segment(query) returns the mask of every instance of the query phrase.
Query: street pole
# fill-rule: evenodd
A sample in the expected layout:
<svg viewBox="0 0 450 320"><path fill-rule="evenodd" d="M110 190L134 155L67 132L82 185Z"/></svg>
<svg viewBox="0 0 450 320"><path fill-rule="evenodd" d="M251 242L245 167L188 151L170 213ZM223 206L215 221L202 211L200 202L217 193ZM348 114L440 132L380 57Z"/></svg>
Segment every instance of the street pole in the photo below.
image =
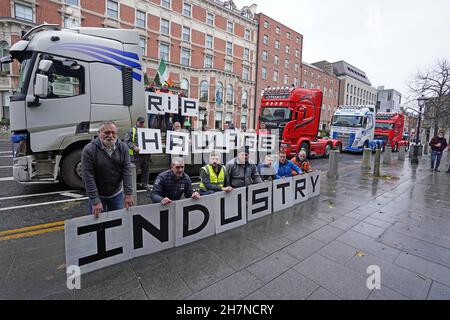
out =
<svg viewBox="0 0 450 320"><path fill-rule="evenodd" d="M418 122L416 136L416 142L414 146L413 145L413 150L411 160L411 164L418 164L419 162L419 155L421 148L421 142L419 145L420 133L421 117L422 113L422 109L425 103L426 98L425 100L423 93L419 99L418 97L419 113L418 118Z"/></svg>

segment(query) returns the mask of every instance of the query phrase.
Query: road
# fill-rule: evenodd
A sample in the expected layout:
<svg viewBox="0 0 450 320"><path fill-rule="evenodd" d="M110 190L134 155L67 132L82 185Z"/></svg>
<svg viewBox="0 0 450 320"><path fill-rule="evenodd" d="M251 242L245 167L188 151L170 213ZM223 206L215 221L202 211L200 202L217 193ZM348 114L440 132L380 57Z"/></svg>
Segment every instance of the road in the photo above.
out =
<svg viewBox="0 0 450 320"><path fill-rule="evenodd" d="M80 190L71 190L61 183L55 184L20 184L13 180L11 144L4 134L0 139L0 241L9 239L13 237L21 237L59 230L63 227L64 220L86 215L87 209L87 200L85 192ZM356 166L360 161L361 155L355 154L342 154L340 158L340 167ZM314 169L326 171L328 167L328 159L319 158L310 160ZM150 202L147 190L138 191L138 205L149 204ZM152 176L150 181L156 177Z"/></svg>

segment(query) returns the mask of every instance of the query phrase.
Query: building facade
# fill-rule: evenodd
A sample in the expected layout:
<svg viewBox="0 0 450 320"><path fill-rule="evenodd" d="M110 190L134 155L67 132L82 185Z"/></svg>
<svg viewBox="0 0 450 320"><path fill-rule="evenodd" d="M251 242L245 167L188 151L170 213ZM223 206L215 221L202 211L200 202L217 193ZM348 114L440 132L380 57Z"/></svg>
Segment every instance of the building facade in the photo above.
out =
<svg viewBox="0 0 450 320"><path fill-rule="evenodd" d="M393 89L386 89L382 86L377 87L377 102L376 106L377 108L377 112L401 112L401 93Z"/></svg>
<svg viewBox="0 0 450 320"><path fill-rule="evenodd" d="M233 1L205 0L101 0L97 1L83 0L10 0L1 2L1 12L7 14L1 18L0 33L5 42L3 45L8 48L20 39L21 31L44 22L58 24L64 27L102 27L136 29L139 33L143 60L143 69L150 81L155 78L160 61L164 58L175 87L181 88L187 91L189 97L198 98L203 109L200 119L206 116L208 127L222 129L224 122L231 122L239 129L243 123L246 127L253 127L252 119L254 110L256 76L257 22L255 16L256 6L237 9ZM11 93L18 75L18 66L13 66L8 77L9 83L0 77L0 90ZM199 127L199 121L194 122Z"/></svg>
<svg viewBox="0 0 450 320"><path fill-rule="evenodd" d="M320 120L320 128L323 130L330 130L331 119L336 109L339 105L339 94L340 80L332 73L332 69L329 68L325 70L313 65L302 62L302 88L322 90L323 94L322 110Z"/></svg>
<svg viewBox="0 0 450 320"><path fill-rule="evenodd" d="M269 86L272 87L301 86L301 68L303 41L303 35L285 26L279 22L262 13L256 14L259 26L258 30L257 53L257 67L255 104L257 108L260 104L262 91Z"/></svg>

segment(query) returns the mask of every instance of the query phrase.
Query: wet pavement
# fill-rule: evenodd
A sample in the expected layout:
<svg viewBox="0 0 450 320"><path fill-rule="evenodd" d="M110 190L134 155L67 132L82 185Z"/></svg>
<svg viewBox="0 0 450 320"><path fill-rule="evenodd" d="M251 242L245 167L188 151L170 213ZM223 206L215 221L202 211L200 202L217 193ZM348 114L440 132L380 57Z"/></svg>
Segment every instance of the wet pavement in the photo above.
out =
<svg viewBox="0 0 450 320"><path fill-rule="evenodd" d="M430 172L429 167L429 156L422 157L419 166L411 166L409 159L398 162L394 153L392 165L381 164L382 178L375 178L368 172L363 172L357 167L341 169L338 180L328 179L324 173L321 178L321 195L302 204L248 223L242 227L183 246L136 259L84 275L81 279L81 290L66 289L64 245L64 235L62 231L26 238L0 242L0 299L229 299L261 300L268 299L371 299L450 299L450 174L446 173L448 156L444 154L440 172ZM368 289L368 266L379 266L381 289Z"/></svg>

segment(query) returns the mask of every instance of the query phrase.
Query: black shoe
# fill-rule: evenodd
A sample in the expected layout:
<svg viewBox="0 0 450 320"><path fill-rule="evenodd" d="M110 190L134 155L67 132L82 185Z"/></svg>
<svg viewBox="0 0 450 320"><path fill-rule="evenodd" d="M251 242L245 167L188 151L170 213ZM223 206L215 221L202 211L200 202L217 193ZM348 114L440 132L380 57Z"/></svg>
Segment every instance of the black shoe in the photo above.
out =
<svg viewBox="0 0 450 320"><path fill-rule="evenodd" d="M450 173L450 170L447 170L446 173Z"/></svg>
<svg viewBox="0 0 450 320"><path fill-rule="evenodd" d="M440 172L440 170L436 169L433 171Z"/></svg>

